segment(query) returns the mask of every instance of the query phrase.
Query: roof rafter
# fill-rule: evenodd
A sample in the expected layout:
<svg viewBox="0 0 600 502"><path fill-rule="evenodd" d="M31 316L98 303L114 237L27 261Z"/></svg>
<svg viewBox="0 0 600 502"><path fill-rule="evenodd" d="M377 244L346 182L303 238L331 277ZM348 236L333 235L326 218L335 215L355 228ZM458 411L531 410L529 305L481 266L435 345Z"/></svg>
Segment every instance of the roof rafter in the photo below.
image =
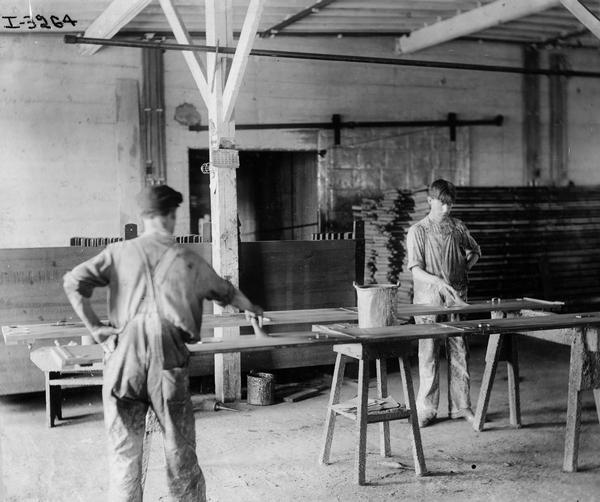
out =
<svg viewBox="0 0 600 502"><path fill-rule="evenodd" d="M600 38L600 20L594 13L578 0L560 0L561 4L568 10L587 28L597 37Z"/></svg>
<svg viewBox="0 0 600 502"><path fill-rule="evenodd" d="M482 30L554 7L561 5L561 0L497 0L493 2L415 31L406 36L400 37L397 44L397 52L404 54L413 52L442 43L464 36L471 35Z"/></svg>
<svg viewBox="0 0 600 502"><path fill-rule="evenodd" d="M318 0L316 3L289 17L283 21L261 32L260 37L268 37L272 35L275 35L284 28L296 22L317 12L321 9L336 1L337 0Z"/></svg>

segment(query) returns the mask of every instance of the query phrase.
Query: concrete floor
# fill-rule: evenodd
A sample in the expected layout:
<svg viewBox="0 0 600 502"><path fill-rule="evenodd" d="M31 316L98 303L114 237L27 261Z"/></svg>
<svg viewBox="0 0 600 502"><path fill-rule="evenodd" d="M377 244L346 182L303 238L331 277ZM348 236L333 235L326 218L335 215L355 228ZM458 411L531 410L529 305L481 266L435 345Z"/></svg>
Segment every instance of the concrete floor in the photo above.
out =
<svg viewBox="0 0 600 502"><path fill-rule="evenodd" d="M321 466L317 464L328 393L296 403L282 403L265 407L248 406L245 402L233 404L242 412L196 412L197 451L206 479L209 500L222 502L313 501L463 500L600 501L600 429L591 392L584 396L579 462L580 472L568 474L561 471L566 410L569 348L538 341L524 340L520 350L523 429L515 430L508 423L506 372L504 365L499 369L484 432L476 433L464 422L445 419L422 430L424 452L429 475L419 478L414 475L408 426L405 421L391 422L392 458L384 459L378 455L378 429L376 425L369 426L367 470L368 486L354 485L354 423L338 417L330 466ZM44 422L44 397L40 394L0 398L0 501L105 501L107 474L100 393L99 388L67 390L63 413L67 419L54 429L46 429ZM149 501L168 500L159 436L154 436L145 499ZM476 402L483 368L484 346L474 346L472 350L472 399ZM399 374L390 374L391 392L401 399ZM356 387L351 378L346 378L342 397L353 398ZM414 367L415 388L419 381ZM445 398L439 409L446 410Z"/></svg>

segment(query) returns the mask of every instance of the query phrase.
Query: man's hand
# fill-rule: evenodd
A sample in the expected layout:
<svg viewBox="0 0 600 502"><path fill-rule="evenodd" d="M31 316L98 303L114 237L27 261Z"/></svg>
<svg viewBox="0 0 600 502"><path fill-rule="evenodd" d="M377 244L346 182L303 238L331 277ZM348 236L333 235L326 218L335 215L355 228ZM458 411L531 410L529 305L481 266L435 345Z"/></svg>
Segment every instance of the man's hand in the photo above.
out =
<svg viewBox="0 0 600 502"><path fill-rule="evenodd" d="M253 305L251 309L244 310L246 320L250 322L254 319L258 326L262 328L263 324L263 315L264 311L261 307L257 305Z"/></svg>
<svg viewBox="0 0 600 502"><path fill-rule="evenodd" d="M466 306L468 305L460 296L459 292L454 288L441 279L440 278L439 284L438 282L440 294L444 300L446 306Z"/></svg>
<svg viewBox="0 0 600 502"><path fill-rule="evenodd" d="M118 330L111 326L102 324L104 325L94 327L91 331L92 336L97 343L101 345L105 353L110 354L116 349Z"/></svg>

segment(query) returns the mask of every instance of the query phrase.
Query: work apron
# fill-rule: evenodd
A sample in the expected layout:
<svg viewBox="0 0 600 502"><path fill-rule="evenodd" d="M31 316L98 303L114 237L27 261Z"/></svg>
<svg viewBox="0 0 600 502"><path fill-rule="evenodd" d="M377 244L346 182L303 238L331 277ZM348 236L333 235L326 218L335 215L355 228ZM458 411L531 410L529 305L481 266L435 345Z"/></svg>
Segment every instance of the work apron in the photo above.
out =
<svg viewBox="0 0 600 502"><path fill-rule="evenodd" d="M197 461L195 450L195 425L189 389L188 372L189 351L185 345L181 331L161 315L160 298L156 285L160 283L178 253L175 247L168 248L156 265L153 274L146 254L137 241L131 242L139 254L145 270L146 296L119 334L116 349L105 362L103 392L105 420L109 439L109 461L111 477L110 501L142 501L143 475L142 463L145 432L146 412L150 406L154 411L163 434L165 456L169 489L174 501L205 501L204 479Z"/></svg>

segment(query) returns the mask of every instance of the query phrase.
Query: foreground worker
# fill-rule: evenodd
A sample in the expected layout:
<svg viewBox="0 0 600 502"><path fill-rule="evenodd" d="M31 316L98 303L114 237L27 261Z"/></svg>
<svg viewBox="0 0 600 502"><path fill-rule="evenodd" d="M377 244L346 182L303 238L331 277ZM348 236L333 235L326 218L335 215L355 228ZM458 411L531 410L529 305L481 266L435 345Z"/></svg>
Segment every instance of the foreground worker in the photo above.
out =
<svg viewBox="0 0 600 502"><path fill-rule="evenodd" d="M408 267L412 272L414 283L414 303L436 305L466 305L468 285L468 273L478 260L481 254L480 247L460 220L449 215L456 198L456 190L453 184L440 178L430 185L427 199L430 206L430 214L409 228L407 236ZM446 344L446 352L449 369L449 409L451 418L463 418L472 424L474 420L470 399L470 376L468 364L468 346L464 336L448 337ZM420 379L417 404L419 424L422 428L435 422L439 401L439 354L441 341L436 339L421 339L419 343L419 373ZM438 316L415 316L416 323L432 323L438 321Z"/></svg>
<svg viewBox="0 0 600 502"><path fill-rule="evenodd" d="M182 201L182 194L165 185L146 188L138 197L144 226L144 233L138 238L110 245L98 255L76 267L64 276L64 288L74 309L91 333L96 342L102 345L106 353L103 384L104 415L108 436L110 479L109 501L142 501L142 447L144 438L146 414L150 405L158 418L163 435L169 488L172 497L178 501L206 501L205 482L196 457L195 426L188 382L188 350L184 343L199 340L204 299L213 300L222 305L232 305L245 311L248 318L253 318L262 326L262 309L250 302L246 296L229 282L219 277L207 262L194 252L177 243L173 236L177 208ZM90 298L95 287L109 286L109 325L104 325L91 307Z"/></svg>

